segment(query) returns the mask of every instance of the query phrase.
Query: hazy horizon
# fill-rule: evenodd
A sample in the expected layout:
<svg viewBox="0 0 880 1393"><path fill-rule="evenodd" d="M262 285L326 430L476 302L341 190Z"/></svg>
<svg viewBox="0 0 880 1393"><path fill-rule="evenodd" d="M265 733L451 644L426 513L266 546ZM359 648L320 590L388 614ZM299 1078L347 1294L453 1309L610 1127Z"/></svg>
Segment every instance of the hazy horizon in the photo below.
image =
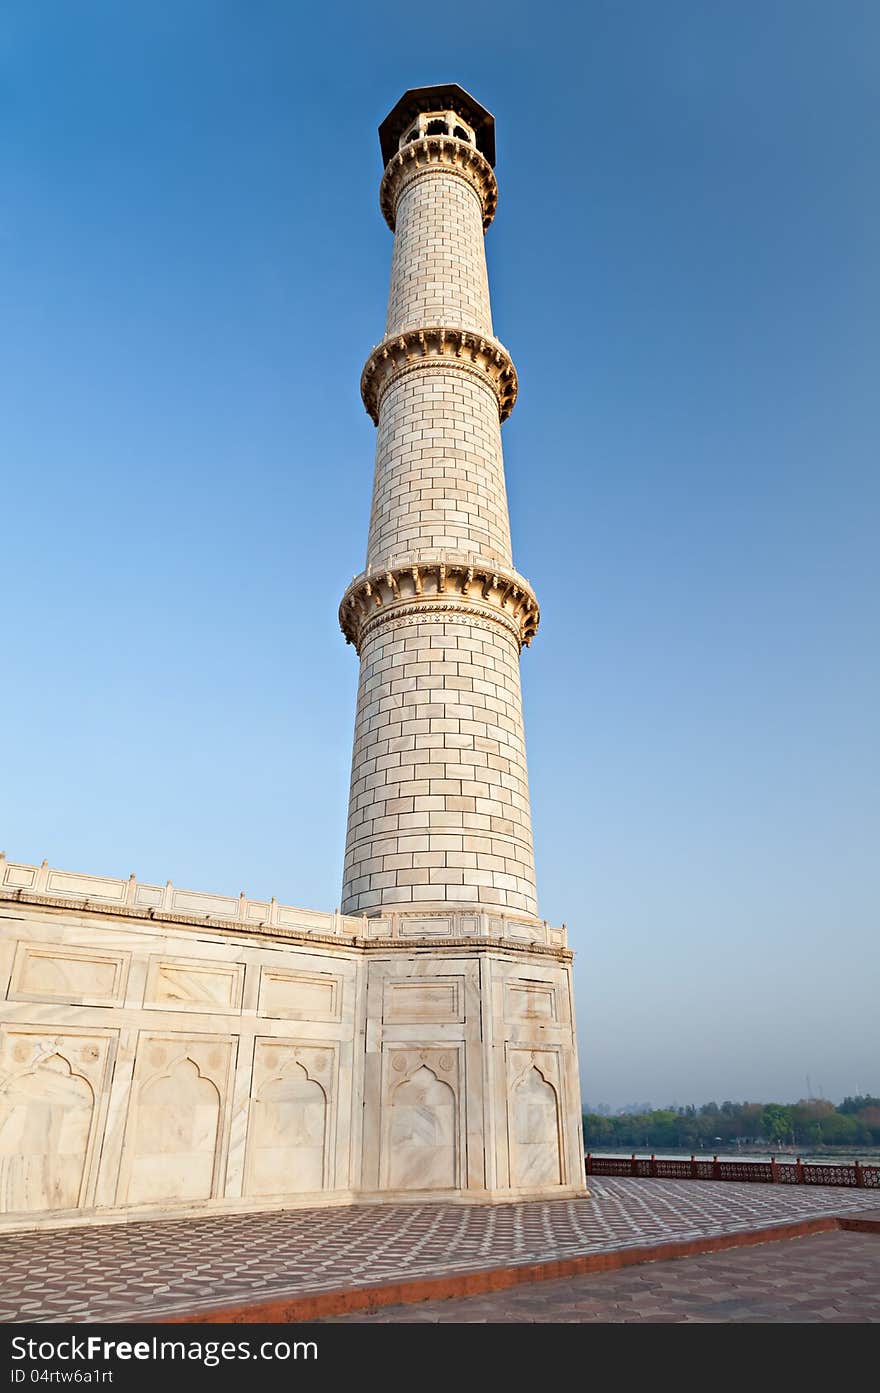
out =
<svg viewBox="0 0 880 1393"><path fill-rule="evenodd" d="M829 1098L823 1095L809 1095L805 1093L796 1098L765 1097L731 1098L717 1094L702 1098L667 1098L662 1101L648 1100L640 1102L612 1103L602 1100L583 1099L583 1110L601 1115L605 1109L614 1113L641 1113L669 1108L674 1109L703 1106L714 1103L720 1106L726 1102L737 1104L758 1104L779 1103L783 1105L792 1105L803 1102L827 1102L838 1106L847 1097L868 1096L869 1091L861 1090L856 1093L846 1094L839 1098Z"/></svg>

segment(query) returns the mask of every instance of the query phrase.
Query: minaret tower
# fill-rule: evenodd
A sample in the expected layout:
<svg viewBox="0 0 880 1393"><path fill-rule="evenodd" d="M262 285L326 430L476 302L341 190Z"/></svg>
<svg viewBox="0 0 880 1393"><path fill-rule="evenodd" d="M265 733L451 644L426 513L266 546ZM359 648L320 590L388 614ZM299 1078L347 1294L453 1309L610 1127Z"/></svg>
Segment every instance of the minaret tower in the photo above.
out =
<svg viewBox="0 0 880 1393"><path fill-rule="evenodd" d="M456 84L408 90L379 128L385 169L379 201L395 241L384 339L369 355L360 383L365 406L379 429L366 566L346 590L339 610L342 630L361 656L342 904L343 913L368 915L478 908L535 919L537 906L519 667L520 652L537 631L539 608L532 586L513 566L500 429L516 400L517 378L509 353L493 334L484 240L496 208L494 118Z"/></svg>
<svg viewBox="0 0 880 1393"><path fill-rule="evenodd" d="M347 588L340 606L340 626L361 657L341 913L358 922L366 956L356 1010L363 1053L355 1065L352 1155L358 1158L357 1194L373 1198L447 1194L474 1200L583 1193L583 1159L570 952L562 929L538 918L518 661L539 625L534 589L513 565L500 431L515 402L518 380L509 354L493 334L484 241L497 202L493 116L461 88L448 84L407 91L379 128L385 168L379 202L395 239L385 335L367 358L361 381L362 400L379 430L366 566Z"/></svg>

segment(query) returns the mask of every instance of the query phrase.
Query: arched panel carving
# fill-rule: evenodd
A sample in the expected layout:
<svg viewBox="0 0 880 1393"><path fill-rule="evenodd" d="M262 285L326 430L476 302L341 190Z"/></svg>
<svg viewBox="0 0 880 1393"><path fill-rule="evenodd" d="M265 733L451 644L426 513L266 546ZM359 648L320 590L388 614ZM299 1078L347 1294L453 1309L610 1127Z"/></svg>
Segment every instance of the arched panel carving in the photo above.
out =
<svg viewBox="0 0 880 1393"><path fill-rule="evenodd" d="M520 1077L514 1086L510 1100L511 1118L511 1183L516 1188L530 1189L561 1183L558 1102L556 1090L533 1063Z"/></svg>
<svg viewBox="0 0 880 1393"><path fill-rule="evenodd" d="M220 1092L214 1082L203 1076L197 1064L188 1057L177 1059L168 1072L141 1086L136 1107L128 1197L131 1202L153 1202L167 1199L184 1200L208 1199L212 1194L221 1106Z"/></svg>
<svg viewBox="0 0 880 1393"><path fill-rule="evenodd" d="M407 1190L452 1189L457 1183L457 1145L456 1098L454 1090L425 1063L421 1063L410 1076L394 1087L392 1092L388 1136L388 1177L391 1188Z"/></svg>
<svg viewBox="0 0 880 1393"><path fill-rule="evenodd" d="M321 1084L309 1077L307 1069L295 1058L291 1058L281 1069L263 1083L252 1103L248 1192L255 1195L298 1193L321 1190L325 1183L325 1141L327 1130L327 1096Z"/></svg>
<svg viewBox="0 0 880 1393"><path fill-rule="evenodd" d="M74 1071L69 1060L59 1053L54 1053L7 1079L0 1089L0 1193L3 1209L10 1212L72 1209L80 1205L96 1100L89 1081Z"/></svg>

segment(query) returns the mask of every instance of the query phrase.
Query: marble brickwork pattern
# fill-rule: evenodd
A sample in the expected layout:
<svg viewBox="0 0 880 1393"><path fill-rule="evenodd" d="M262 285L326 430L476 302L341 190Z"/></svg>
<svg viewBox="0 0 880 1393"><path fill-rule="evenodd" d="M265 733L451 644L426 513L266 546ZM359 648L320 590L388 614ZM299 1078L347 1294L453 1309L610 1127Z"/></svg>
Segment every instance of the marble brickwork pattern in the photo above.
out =
<svg viewBox="0 0 880 1393"><path fill-rule="evenodd" d="M386 326L386 337L414 326L433 323L470 329L492 336L492 322L483 234L481 198L473 186L440 166L428 167L424 175L410 182L397 201L394 245Z"/></svg>
<svg viewBox="0 0 880 1393"><path fill-rule="evenodd" d="M454 109L440 120L424 112L415 141L409 131L386 167L380 201L395 236L385 342L369 356L361 391L378 428L373 495L365 571L348 587L340 608L340 625L361 658L342 902L343 913L380 914L386 906L490 905L537 916L537 905L519 665L520 652L538 629L538 603L529 583L514 571L500 429L516 398L516 377L508 353L494 340L483 234L494 213L497 189L491 167L469 137L466 121L458 139L424 133L453 127Z"/></svg>
<svg viewBox="0 0 880 1393"><path fill-rule="evenodd" d="M406 560L436 559L440 553L477 555L506 567L513 563L501 446L498 401L490 385L442 361L401 374L388 388L382 400L378 432L374 489L367 558L368 567L378 568Z"/></svg>
<svg viewBox="0 0 880 1393"><path fill-rule="evenodd" d="M444 624L433 617L402 614L369 632L362 649L350 807L343 908L346 913L372 912L384 905L461 903L502 906L533 915L537 913L524 735L518 673L519 649L514 635L494 621L466 622L453 610Z"/></svg>

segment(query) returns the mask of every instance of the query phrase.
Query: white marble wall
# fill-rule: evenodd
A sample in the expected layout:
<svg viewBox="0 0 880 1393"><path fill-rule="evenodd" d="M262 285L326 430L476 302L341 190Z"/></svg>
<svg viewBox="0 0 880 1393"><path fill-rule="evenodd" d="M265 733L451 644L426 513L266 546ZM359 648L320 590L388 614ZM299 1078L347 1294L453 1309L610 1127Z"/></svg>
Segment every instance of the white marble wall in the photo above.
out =
<svg viewBox="0 0 880 1393"><path fill-rule="evenodd" d="M349 1129L357 1070L354 1050L359 978L358 952L349 947L295 947L246 933L129 921L120 916L4 902L0 904L0 1210L13 1222L58 1212L165 1213L204 1208L250 1208L308 1193L315 1204L346 1195L353 1185Z"/></svg>
<svg viewBox="0 0 880 1393"><path fill-rule="evenodd" d="M506 921L431 915L366 921L377 936L294 935L181 916L159 917L0 890L0 1228L10 1228L333 1203L427 1195L474 1199L578 1192L583 1187L577 1066L571 1010L571 955L547 943L548 927L522 919L520 940L499 936Z"/></svg>

